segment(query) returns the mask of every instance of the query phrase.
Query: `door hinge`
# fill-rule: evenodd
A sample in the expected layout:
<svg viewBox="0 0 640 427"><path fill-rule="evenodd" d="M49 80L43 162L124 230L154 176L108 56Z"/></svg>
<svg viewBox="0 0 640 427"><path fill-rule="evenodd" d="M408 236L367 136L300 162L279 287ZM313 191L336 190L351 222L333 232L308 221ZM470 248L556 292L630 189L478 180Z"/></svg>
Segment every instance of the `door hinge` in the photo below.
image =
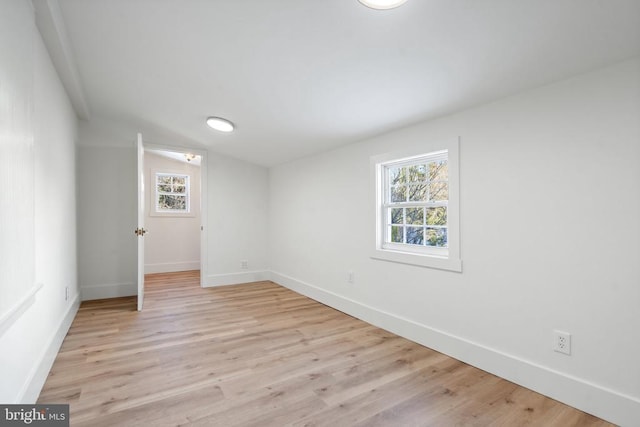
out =
<svg viewBox="0 0 640 427"><path fill-rule="evenodd" d="M143 235L148 231L143 228L136 228L134 231L134 233L138 236L145 236Z"/></svg>

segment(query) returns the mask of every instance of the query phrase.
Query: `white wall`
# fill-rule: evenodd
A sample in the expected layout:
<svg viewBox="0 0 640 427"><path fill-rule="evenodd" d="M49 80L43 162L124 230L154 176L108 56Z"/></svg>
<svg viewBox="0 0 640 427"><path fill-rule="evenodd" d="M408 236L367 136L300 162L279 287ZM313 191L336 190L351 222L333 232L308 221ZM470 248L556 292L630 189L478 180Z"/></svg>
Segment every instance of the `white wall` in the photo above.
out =
<svg viewBox="0 0 640 427"><path fill-rule="evenodd" d="M35 296L35 300L0 337L0 403L32 403L36 400L63 339L77 310L79 300L76 273L76 248L75 207L76 203L74 146L77 126L75 114L36 29L30 2L0 2L0 25L15 37L22 36L27 32L33 41L33 49L25 49L19 61L26 61L32 64L33 88L24 93L24 97L34 97L31 101L34 105L33 130L35 149L35 270L34 274L36 282L44 286ZM5 70L22 65L18 62L0 57L0 69ZM69 287L69 298L65 299L65 287ZM2 279L0 286L6 286Z"/></svg>
<svg viewBox="0 0 640 427"><path fill-rule="evenodd" d="M633 425L640 417L640 342L638 338L640 285L640 60L636 59L463 112L394 132L363 142L270 169L270 262L274 280L335 307L577 407L623 425ZM460 154L461 180L461 246L463 269L461 274L369 259L372 208L369 158L374 155L461 136ZM573 355L567 356L552 351L552 331L557 328L573 334ZM355 284L347 284L347 270L355 271Z"/></svg>
<svg viewBox="0 0 640 427"><path fill-rule="evenodd" d="M94 120L90 122L80 121L78 159L78 224L79 278L83 300L136 294L136 238L132 231L136 228L136 153L133 147L136 134L140 130L145 136L145 129L133 128L124 123ZM205 284L211 286L260 280L267 277L267 256L268 172L265 168L225 156L209 152L207 156L207 197L205 243L208 249ZM157 146L189 148L172 139L155 136L153 140L145 139L147 143ZM240 260L248 260L248 269L240 268ZM101 191L105 196L98 197Z"/></svg>
<svg viewBox="0 0 640 427"><path fill-rule="evenodd" d="M0 67L0 180L3 184L0 193L0 276L2 282L0 289L0 334L27 304L33 301L33 296L37 289L35 279L35 244L34 226L35 178L34 115L34 61L35 31L29 26L17 26L11 23L4 24L0 23L0 57L4 63L12 65ZM12 10L13 14L22 12L28 19L29 9L24 6L21 11Z"/></svg>
<svg viewBox="0 0 640 427"><path fill-rule="evenodd" d="M268 169L221 155L210 153L208 163L208 231L207 235L208 249L208 270L207 285L213 286L262 280L268 277L267 236L269 196L269 188ZM247 261L247 269L240 268L243 260Z"/></svg>
<svg viewBox="0 0 640 427"><path fill-rule="evenodd" d="M145 228L148 232L145 236L145 273L158 273L179 271L200 270L200 228L201 224L200 209L200 167L192 164L161 156L148 151L144 155L146 197L145 204L146 217L145 222ZM165 172L185 174L190 176L190 216L158 216L152 214L155 201L155 172Z"/></svg>

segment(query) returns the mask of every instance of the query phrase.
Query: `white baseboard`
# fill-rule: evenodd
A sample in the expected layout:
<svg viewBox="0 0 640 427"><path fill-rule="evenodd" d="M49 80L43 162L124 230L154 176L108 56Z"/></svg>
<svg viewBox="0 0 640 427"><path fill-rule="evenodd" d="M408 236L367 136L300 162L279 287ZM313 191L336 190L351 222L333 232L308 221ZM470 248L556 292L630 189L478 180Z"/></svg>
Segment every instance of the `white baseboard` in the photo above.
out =
<svg viewBox="0 0 640 427"><path fill-rule="evenodd" d="M254 282L258 281L269 280L270 276L270 272L266 270L260 270L258 271L251 271L235 273L219 274L206 276L208 277L204 285L206 287L224 286L229 285L244 283Z"/></svg>
<svg viewBox="0 0 640 427"><path fill-rule="evenodd" d="M137 295L137 283L120 283L118 284L106 284L85 286L81 286L81 295L82 301L110 298L114 298L126 296L132 296Z"/></svg>
<svg viewBox="0 0 640 427"><path fill-rule="evenodd" d="M280 273L272 271L270 277L272 281L299 293L389 331L525 387L621 426L636 426L640 416L640 399L592 383L586 380L568 375L538 364L447 333L413 321L409 319L368 306Z"/></svg>
<svg viewBox="0 0 640 427"><path fill-rule="evenodd" d="M23 404L35 404L38 398L61 346L66 335L74 319L79 308L80 302L79 295L76 295L59 325L56 331L52 336L39 359L39 363L34 366L23 388L18 395L18 403Z"/></svg>
<svg viewBox="0 0 640 427"><path fill-rule="evenodd" d="M145 264L144 270L146 274L162 273L183 271L198 270L200 269L200 261L190 261L186 262L168 263Z"/></svg>

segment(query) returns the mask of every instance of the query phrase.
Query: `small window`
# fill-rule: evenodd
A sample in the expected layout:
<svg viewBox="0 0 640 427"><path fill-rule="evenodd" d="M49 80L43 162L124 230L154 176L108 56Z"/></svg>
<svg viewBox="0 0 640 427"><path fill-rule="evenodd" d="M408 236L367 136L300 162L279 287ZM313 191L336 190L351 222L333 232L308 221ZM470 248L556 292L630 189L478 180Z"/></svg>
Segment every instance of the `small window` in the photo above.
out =
<svg viewBox="0 0 640 427"><path fill-rule="evenodd" d="M446 151L395 163L383 163L384 182L385 181L383 209L385 228L383 248L411 251L421 253L437 253L440 248L448 249L448 224L447 220L448 204L448 163Z"/></svg>
<svg viewBox="0 0 640 427"><path fill-rule="evenodd" d="M156 172L155 175L155 212L160 213L190 213L190 190L189 175Z"/></svg>
<svg viewBox="0 0 640 427"><path fill-rule="evenodd" d="M453 144L441 144L443 149L415 155L390 154L376 157L372 159L376 196L376 242L373 258L457 271L461 271L461 263L459 258L458 209L458 185L457 142Z"/></svg>

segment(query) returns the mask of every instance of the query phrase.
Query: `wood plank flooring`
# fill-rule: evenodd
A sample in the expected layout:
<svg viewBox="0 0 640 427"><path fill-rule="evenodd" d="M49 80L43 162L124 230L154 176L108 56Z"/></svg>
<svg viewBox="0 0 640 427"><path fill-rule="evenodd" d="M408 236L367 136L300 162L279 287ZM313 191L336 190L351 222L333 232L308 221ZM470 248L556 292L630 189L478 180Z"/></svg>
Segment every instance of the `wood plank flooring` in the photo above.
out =
<svg viewBox="0 0 640 427"><path fill-rule="evenodd" d="M137 313L135 297L83 302L40 395L38 403L70 403L71 426L335 426L607 426L611 424L346 315L268 281L217 288L200 289L198 271L148 275L144 311Z"/></svg>

